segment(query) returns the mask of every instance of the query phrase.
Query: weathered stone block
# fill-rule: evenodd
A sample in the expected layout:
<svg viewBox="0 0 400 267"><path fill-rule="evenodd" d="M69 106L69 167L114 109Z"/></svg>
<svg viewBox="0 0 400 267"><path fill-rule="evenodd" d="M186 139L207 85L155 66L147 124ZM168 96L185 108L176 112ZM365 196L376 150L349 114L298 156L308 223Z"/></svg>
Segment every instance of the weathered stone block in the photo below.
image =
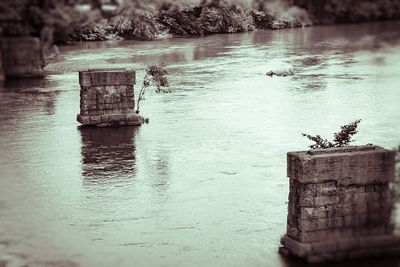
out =
<svg viewBox="0 0 400 267"><path fill-rule="evenodd" d="M333 217L321 219L318 219L318 230L329 229L338 228L342 229L344 226L344 217L340 216L341 217Z"/></svg>
<svg viewBox="0 0 400 267"><path fill-rule="evenodd" d="M105 112L102 110L89 110L88 112L89 116L98 116L103 114Z"/></svg>
<svg viewBox="0 0 400 267"><path fill-rule="evenodd" d="M394 256L398 256L400 252L399 237L388 236L368 237L364 239L351 238L337 238L327 239L323 241L315 242L309 244L297 241L286 235L281 238L281 241L286 255L294 255L306 259L307 262L311 263L315 263L329 261L338 261L348 259L382 256L385 255ZM281 248L279 251L283 251Z"/></svg>
<svg viewBox="0 0 400 267"><path fill-rule="evenodd" d="M281 244L285 247L289 249L294 255L301 257L308 255L312 250L312 248L311 244L305 244L297 241L285 235L281 239Z"/></svg>
<svg viewBox="0 0 400 267"><path fill-rule="evenodd" d="M312 243L312 252L315 253L335 252L338 250L338 241L335 239L331 240L328 240L320 242L316 242Z"/></svg>
<svg viewBox="0 0 400 267"><path fill-rule="evenodd" d="M310 220L314 219L323 218L327 217L327 211L326 207L302 207L300 210L300 214L299 218L303 220Z"/></svg>
<svg viewBox="0 0 400 267"><path fill-rule="evenodd" d="M125 116L127 115L123 114L110 114L109 117L109 121L125 122Z"/></svg>
<svg viewBox="0 0 400 267"><path fill-rule="evenodd" d="M307 232L312 231L317 231L325 228L321 225L321 222L317 219L314 219L310 220L298 220L298 229L301 231Z"/></svg>
<svg viewBox="0 0 400 267"><path fill-rule="evenodd" d="M298 215L299 217L300 205L295 201L290 199L288 203L288 213L297 217Z"/></svg>
<svg viewBox="0 0 400 267"><path fill-rule="evenodd" d="M362 147L339 148L325 150L316 152L314 151L290 152L287 157L288 165L288 176L292 179L298 180L301 183L320 183L326 181L335 181L339 184L348 185L352 185L357 184L361 185L375 183L382 183L394 181L394 160L395 152L376 146L360 146Z"/></svg>
<svg viewBox="0 0 400 267"><path fill-rule="evenodd" d="M299 218L304 220L309 219L330 218L346 216L354 213L355 212L361 211L361 207L356 207L351 204L345 203L346 204L328 205L323 206L305 207L301 207L300 210L299 214L293 214L299 216ZM365 207L362 211L366 213L366 205ZM356 210L356 209L360 208L360 210Z"/></svg>
<svg viewBox="0 0 400 267"><path fill-rule="evenodd" d="M318 190L317 188L316 195L319 196L336 196L340 193L338 192L339 188L335 185L331 185L333 186L321 186Z"/></svg>
<svg viewBox="0 0 400 267"><path fill-rule="evenodd" d="M79 81L81 86L89 87L98 86L106 86L131 85L135 84L135 71L122 69L98 69L94 70L91 70L79 72ZM117 89L114 87L107 89L111 90Z"/></svg>
<svg viewBox="0 0 400 267"><path fill-rule="evenodd" d="M298 223L299 221L297 217L289 213L288 212L287 220L287 224L295 227L298 227Z"/></svg>
<svg viewBox="0 0 400 267"><path fill-rule="evenodd" d="M128 95L133 95L134 91L134 90L133 86L126 86L125 89L125 93L128 97Z"/></svg>
<svg viewBox="0 0 400 267"><path fill-rule="evenodd" d="M321 206L330 205L339 204L340 202L340 200L338 196L330 195L332 196L325 196L315 197L314 200L315 206Z"/></svg>
<svg viewBox="0 0 400 267"><path fill-rule="evenodd" d="M287 226L287 235L295 240L300 240L300 232L298 228L290 225L289 223Z"/></svg>
<svg viewBox="0 0 400 267"><path fill-rule="evenodd" d="M83 116L80 114L78 114L77 117L77 121L84 125L89 125L90 123L90 118L87 116Z"/></svg>
<svg viewBox="0 0 400 267"><path fill-rule="evenodd" d="M302 207L314 207L312 206L316 205L315 198L311 197L303 197L305 198L300 198L299 201L299 205Z"/></svg>
<svg viewBox="0 0 400 267"><path fill-rule="evenodd" d="M104 123L108 123L110 120L109 115L105 114L107 115L102 115L101 118L101 122Z"/></svg>
<svg viewBox="0 0 400 267"><path fill-rule="evenodd" d="M306 232L299 231L298 236L298 241L306 243L309 243L318 242L322 240L337 239L341 237L339 236L342 236L344 231L346 231L346 233L350 233L352 231L349 229L326 229L324 230L320 230L316 231Z"/></svg>
<svg viewBox="0 0 400 267"><path fill-rule="evenodd" d="M291 255L290 251L286 248L282 246L279 247L279 252L280 254L285 256L289 256ZM1 264L0 266L1 267Z"/></svg>
<svg viewBox="0 0 400 267"><path fill-rule="evenodd" d="M145 119L137 114L133 112L131 112L126 114L126 124L129 125L139 125L144 123L145 121Z"/></svg>
<svg viewBox="0 0 400 267"><path fill-rule="evenodd" d="M90 116L90 124L94 124L93 125L102 123L101 116Z"/></svg>
<svg viewBox="0 0 400 267"><path fill-rule="evenodd" d="M114 126L110 123L99 123L101 124L96 124L97 127L107 127Z"/></svg>
<svg viewBox="0 0 400 267"><path fill-rule="evenodd" d="M306 257L308 263L317 263L326 261L330 261L334 260L335 256L335 253L322 253L318 254L311 254Z"/></svg>

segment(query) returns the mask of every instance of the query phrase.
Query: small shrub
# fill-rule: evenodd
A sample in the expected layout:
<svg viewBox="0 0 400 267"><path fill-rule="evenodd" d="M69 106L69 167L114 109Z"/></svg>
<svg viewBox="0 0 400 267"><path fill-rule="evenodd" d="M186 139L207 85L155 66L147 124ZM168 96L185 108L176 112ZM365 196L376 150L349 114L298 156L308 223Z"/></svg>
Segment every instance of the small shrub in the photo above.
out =
<svg viewBox="0 0 400 267"><path fill-rule="evenodd" d="M164 26L165 28L169 30L169 33L179 35L194 35L196 36L204 34L201 24L198 20L199 12L199 8L195 8L191 9L166 11L160 11L157 17L158 22Z"/></svg>
<svg viewBox="0 0 400 267"><path fill-rule="evenodd" d="M323 139L320 135L312 136L308 134L302 133L303 136L314 142L314 144L310 145L309 148L314 149L324 149L331 148L348 146L353 142L352 137L356 134L358 133L357 128L361 121L360 119L346 125L342 126L340 131L336 133L334 133L334 138L332 142L328 141L327 139Z"/></svg>
<svg viewBox="0 0 400 267"><path fill-rule="evenodd" d="M148 66L145 71L145 76L143 82L142 87L139 93L136 108L136 113L139 114L140 112L140 101L145 99L145 94L146 90L152 87L155 87L155 92L158 93L170 93L168 78L165 76L169 73L165 69L163 63L161 66L153 65Z"/></svg>
<svg viewBox="0 0 400 267"><path fill-rule="evenodd" d="M199 20L205 33L211 34L214 33L231 33L251 31L255 29L254 21L251 13L243 8L236 6L227 7L223 6L224 7L204 7L200 16Z"/></svg>
<svg viewBox="0 0 400 267"><path fill-rule="evenodd" d="M76 31L68 37L73 40L90 41L100 41L118 39L118 38L114 33L111 27L111 26L108 25L104 23L91 23L91 24L83 26L74 30Z"/></svg>
<svg viewBox="0 0 400 267"><path fill-rule="evenodd" d="M149 10L139 10L135 8L131 8L126 10L121 14L111 19L111 25L114 30L118 35L127 39L148 40L155 40L159 38L164 32L164 26L157 22L156 16L156 12Z"/></svg>

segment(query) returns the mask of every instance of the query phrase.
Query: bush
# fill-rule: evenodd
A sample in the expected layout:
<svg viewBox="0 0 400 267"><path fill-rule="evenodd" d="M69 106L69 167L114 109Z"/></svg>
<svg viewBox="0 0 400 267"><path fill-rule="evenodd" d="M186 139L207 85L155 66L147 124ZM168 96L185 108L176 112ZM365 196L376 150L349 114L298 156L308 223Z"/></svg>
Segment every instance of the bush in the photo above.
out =
<svg viewBox="0 0 400 267"><path fill-rule="evenodd" d="M155 65L151 65L146 68L145 72L145 76L143 82L142 87L139 93L136 105L136 113L139 114L140 112L140 101L145 99L145 91L152 87L155 87L155 92L158 93L170 93L168 78L166 76L168 73L166 69L165 70L164 65L159 66Z"/></svg>
<svg viewBox="0 0 400 267"><path fill-rule="evenodd" d="M195 8L191 9L181 10L163 11L160 11L156 20L161 24L167 29L168 29L169 33L179 35L203 35L204 33L202 26L198 18L201 11L200 8Z"/></svg>
<svg viewBox="0 0 400 267"><path fill-rule="evenodd" d="M150 40L154 40L163 34L164 27L156 21L156 16L155 12L137 10L133 8L128 10L117 16L111 20L111 26L116 34L127 39Z"/></svg>
<svg viewBox="0 0 400 267"><path fill-rule="evenodd" d="M250 12L238 7L232 7L228 8L224 7L205 7L202 11L199 20L201 25L204 32L209 34L214 33L231 33L251 31L255 29L254 21L252 16Z"/></svg>
<svg viewBox="0 0 400 267"><path fill-rule="evenodd" d="M310 140L314 142L315 143L309 146L312 149L325 149L329 148L349 146L353 141L352 138L354 135L358 133L357 128L361 120L357 120L353 122L343 126L341 126L341 131L334 133L334 137L333 142L328 141L327 139L323 139L320 135L313 136L303 133L302 135L306 137Z"/></svg>
<svg viewBox="0 0 400 267"><path fill-rule="evenodd" d="M400 18L400 1L384 0L339 0L328 0L324 1L316 0L291 0L290 3L305 8L309 14L313 23L318 24L346 23L351 22L358 22L376 20L391 19Z"/></svg>
<svg viewBox="0 0 400 267"><path fill-rule="evenodd" d="M69 35L68 38L70 39L84 41L102 41L107 40L118 39L111 26L103 23L91 23L91 24L75 29L75 32Z"/></svg>

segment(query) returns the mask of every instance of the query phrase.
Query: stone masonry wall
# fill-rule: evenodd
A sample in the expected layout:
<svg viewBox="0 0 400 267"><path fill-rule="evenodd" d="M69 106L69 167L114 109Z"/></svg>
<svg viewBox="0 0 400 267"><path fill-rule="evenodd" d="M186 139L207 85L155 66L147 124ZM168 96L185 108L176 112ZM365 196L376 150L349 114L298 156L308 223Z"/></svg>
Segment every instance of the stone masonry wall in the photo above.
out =
<svg viewBox="0 0 400 267"><path fill-rule="evenodd" d="M3 59L2 60L4 73L7 78L19 78L42 77L44 76L43 69L43 62L41 52L41 46L40 39L35 37L8 37L1 39L1 47Z"/></svg>
<svg viewBox="0 0 400 267"><path fill-rule="evenodd" d="M394 234L394 225L392 219L393 204L390 187L390 183L394 181L395 152L376 146L355 147L297 152L288 153L287 160L287 170L290 181L290 188L288 208L287 233L281 240L282 246L279 250L283 253L305 258L308 262L316 262L357 258L361 257L400 254L400 237Z"/></svg>
<svg viewBox="0 0 400 267"><path fill-rule="evenodd" d="M81 88L80 93L80 113L77 117L78 122L84 125L91 125L101 127L131 125L139 125L143 123L143 118L137 115L134 111L134 93L135 71L120 69L99 69L79 72L79 80Z"/></svg>

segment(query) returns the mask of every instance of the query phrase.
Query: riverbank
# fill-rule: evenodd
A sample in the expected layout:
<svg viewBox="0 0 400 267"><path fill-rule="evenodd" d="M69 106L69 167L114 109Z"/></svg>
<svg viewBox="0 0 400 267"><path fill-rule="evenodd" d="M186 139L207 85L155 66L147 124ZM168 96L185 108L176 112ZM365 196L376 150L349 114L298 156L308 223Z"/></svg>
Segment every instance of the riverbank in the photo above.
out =
<svg viewBox="0 0 400 267"><path fill-rule="evenodd" d="M269 29L273 30L312 25L311 21L307 19L306 13L300 9L296 12L302 13L304 16L279 17L268 12L254 10L238 5L233 5L219 2L214 2L188 8L179 8L175 6L171 6L153 10L139 9L132 7L126 8L117 15L108 20L90 24L86 27L79 28L68 37L74 41L95 41L119 38L141 40L153 40L176 36L202 36L221 33L235 33L252 31L258 29Z"/></svg>
<svg viewBox="0 0 400 267"><path fill-rule="evenodd" d="M147 5L139 1L127 1L119 5L102 5L94 7L80 3L61 4L54 1L49 4L26 4L24 0L17 0L18 4L4 2L0 4L0 14L4 14L3 20L0 24L4 36L19 36L24 35L43 36L43 28L49 27L53 28L54 42L59 43L82 41L98 41L123 39L136 40L155 40L179 36L203 36L220 33L237 33L258 30L273 30L314 25L348 23L394 19L400 19L400 4L384 0L379 2L366 0L351 4L346 0L315 1L293 0L275 1L254 0L248 1L225 1L221 0L187 1L148 1Z"/></svg>
<svg viewBox="0 0 400 267"><path fill-rule="evenodd" d="M206 0L197 5L187 6L163 2L161 4L150 7L125 6L118 11L115 16L97 23L90 23L86 26L77 28L69 37L73 41L94 41L114 39L153 40L176 36L202 36L221 33L237 33L258 30L275 30L316 25L336 24L398 19L400 18L400 4L384 1L379 5L375 2L365 0L352 4L345 0L337 1L326 1L322 2L294 0L276 1L253 0L246 4L238 2L216 0L210 1Z"/></svg>

